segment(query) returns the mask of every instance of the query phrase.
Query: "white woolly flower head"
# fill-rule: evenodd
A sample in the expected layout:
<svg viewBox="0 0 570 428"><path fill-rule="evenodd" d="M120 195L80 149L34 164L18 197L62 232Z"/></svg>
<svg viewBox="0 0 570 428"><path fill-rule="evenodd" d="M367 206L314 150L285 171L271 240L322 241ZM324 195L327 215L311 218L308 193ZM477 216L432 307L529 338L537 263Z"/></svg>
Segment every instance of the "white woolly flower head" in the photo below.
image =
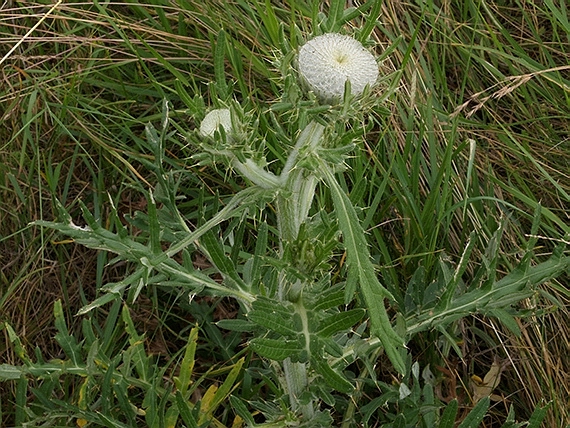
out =
<svg viewBox="0 0 570 428"><path fill-rule="evenodd" d="M221 109L215 109L209 112L205 117L202 122L200 126L200 134L205 137L214 137L216 131L218 131L220 126L224 128L226 135L229 136L232 130L232 124L231 113L229 109L223 108Z"/></svg>
<svg viewBox="0 0 570 428"><path fill-rule="evenodd" d="M327 102L340 99L344 93L345 81L350 80L352 95L361 94L367 85L373 85L377 80L379 73L378 65L374 56L357 40L349 36L336 33L328 33L314 38L301 47L298 58L299 73L311 89L322 101Z"/></svg>

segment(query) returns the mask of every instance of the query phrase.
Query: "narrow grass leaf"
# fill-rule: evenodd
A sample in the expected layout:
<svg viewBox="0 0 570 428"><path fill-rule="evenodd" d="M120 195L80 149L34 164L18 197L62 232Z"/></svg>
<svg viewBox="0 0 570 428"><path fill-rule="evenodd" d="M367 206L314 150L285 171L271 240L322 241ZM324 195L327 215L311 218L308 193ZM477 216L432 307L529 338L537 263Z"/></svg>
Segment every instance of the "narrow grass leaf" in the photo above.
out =
<svg viewBox="0 0 570 428"><path fill-rule="evenodd" d="M345 7L345 0L331 0L330 3L327 21L327 32L331 32L333 33L338 32L343 24L342 18Z"/></svg>
<svg viewBox="0 0 570 428"><path fill-rule="evenodd" d="M28 366L32 364L32 362L27 354L26 350L21 341L19 337L16 333L11 325L6 322L2 324L8 335L8 338L15 351L16 355Z"/></svg>
<svg viewBox="0 0 570 428"><path fill-rule="evenodd" d="M244 332L248 332L256 330L258 328L251 322L246 320L238 319L226 319L216 322L217 326L223 329L231 331Z"/></svg>
<svg viewBox="0 0 570 428"><path fill-rule="evenodd" d="M181 81L185 86L189 86L190 84L184 75L177 69L172 65L172 63L163 57L160 52L155 49L136 33L134 33L146 49L148 49L153 58L155 59L177 79ZM142 59L149 54L143 53L140 49L133 45L134 50L139 56ZM148 75L153 76L151 72L147 68ZM145 61L140 61L144 68ZM158 85L154 86L158 89Z"/></svg>
<svg viewBox="0 0 570 428"><path fill-rule="evenodd" d="M149 370L148 369L148 358L145 351L144 344L144 338L138 334L131 317L129 308L125 305L122 311L122 318L125 325L125 332L128 333L131 352L131 357L135 365L138 375L142 379L140 380L148 381Z"/></svg>
<svg viewBox="0 0 570 428"><path fill-rule="evenodd" d="M236 386L236 382L241 372L245 359L242 357L234 364L230 372L220 387L216 391L212 400L209 411L209 414L213 414L216 410L227 398L231 392Z"/></svg>
<svg viewBox="0 0 570 428"><path fill-rule="evenodd" d="M545 0L544 2L552 14L563 28L568 36L569 41L570 43L570 23L568 18L567 9L565 6L566 1L562 0L559 4L561 5L559 9L553 0Z"/></svg>
<svg viewBox="0 0 570 428"><path fill-rule="evenodd" d="M174 86L177 94L184 103L188 109L191 116L195 117L199 114L203 114L205 110L205 104L203 99L201 95L196 94L192 98L181 81L177 79L174 82Z"/></svg>
<svg viewBox="0 0 570 428"><path fill-rule="evenodd" d="M449 344L460 358L463 359L463 353L458 345L458 341L457 338L453 337L447 330L444 325L439 325L435 328L437 328L447 340Z"/></svg>
<svg viewBox="0 0 570 428"><path fill-rule="evenodd" d="M223 100L227 100L229 94L225 76L225 63L226 41L226 35L224 30L220 30L217 35L215 43L213 43L214 49L214 72L217 95Z"/></svg>
<svg viewBox="0 0 570 428"><path fill-rule="evenodd" d="M145 421L148 428L163 428L160 419L158 398L157 393L153 384L151 384L149 388L146 389L144 398L142 406L144 410ZM153 381L149 379L151 382Z"/></svg>
<svg viewBox="0 0 570 428"><path fill-rule="evenodd" d="M379 16L381 12L382 2L381 0L368 0L367 4L372 3L370 12L366 18L365 23L361 30L359 34L359 41L364 44L367 41L377 24Z"/></svg>
<svg viewBox="0 0 570 428"><path fill-rule="evenodd" d="M257 236L254 254L252 261L251 269L250 274L251 280L250 287L254 287L258 290L260 285L263 272L262 271L262 259L265 255L267 251L268 241L268 230L269 230L267 222L262 222L259 226L257 232Z"/></svg>
<svg viewBox="0 0 570 428"><path fill-rule="evenodd" d="M279 46L279 31L280 33L279 21L275 13L275 6L271 2L271 0L265 0L265 7L263 8L258 0L256 3L256 9L260 16L262 20L264 26L270 38L270 40L273 46Z"/></svg>

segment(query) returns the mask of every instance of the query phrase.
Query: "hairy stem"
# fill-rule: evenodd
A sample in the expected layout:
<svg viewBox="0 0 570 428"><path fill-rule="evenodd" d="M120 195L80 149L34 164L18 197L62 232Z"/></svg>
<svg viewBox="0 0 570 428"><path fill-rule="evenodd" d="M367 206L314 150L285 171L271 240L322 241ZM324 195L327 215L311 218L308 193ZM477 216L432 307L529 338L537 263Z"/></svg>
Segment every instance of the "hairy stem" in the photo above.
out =
<svg viewBox="0 0 570 428"><path fill-rule="evenodd" d="M279 178L282 184L282 189L277 200L277 213L281 256L283 257L284 243L296 241L301 226L307 219L314 198L316 185L318 180L314 173L300 166L299 161L318 147L322 140L324 126L312 121L302 131L296 144L289 156ZM302 404L299 399L308 386L307 367L305 363L292 362L289 358L283 361L283 367L288 395L293 409L300 412L305 420L310 420L314 415L315 410L313 400ZM284 274L282 275L279 284L278 296L282 302L288 299L287 289L292 284L288 284ZM302 302L302 289L300 299L296 304L302 319L306 320L306 312ZM309 330L305 328L304 334Z"/></svg>

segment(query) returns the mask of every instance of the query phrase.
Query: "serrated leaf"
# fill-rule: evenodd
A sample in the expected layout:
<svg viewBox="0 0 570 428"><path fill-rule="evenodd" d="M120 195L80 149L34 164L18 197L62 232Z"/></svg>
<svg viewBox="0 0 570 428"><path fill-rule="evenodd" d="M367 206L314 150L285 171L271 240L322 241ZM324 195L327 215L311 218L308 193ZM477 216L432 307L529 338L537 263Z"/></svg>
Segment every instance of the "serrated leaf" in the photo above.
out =
<svg viewBox="0 0 570 428"><path fill-rule="evenodd" d="M69 334L65 320L61 300L58 299L54 304L54 309L55 325L58 332L55 336L56 341L59 343L66 355L77 366L81 360L80 351L80 347L75 338Z"/></svg>
<svg viewBox="0 0 570 428"><path fill-rule="evenodd" d="M315 301L310 307L316 312L338 307L345 303L345 292L343 284L341 284L330 288L321 294Z"/></svg>
<svg viewBox="0 0 570 428"><path fill-rule="evenodd" d="M321 161L320 168L328 185L343 236L343 240L347 253L347 260L348 268L354 271L358 277L361 289L371 321L371 332L380 339L385 351L396 370L402 374L405 374L405 364L400 351L404 346L404 340L394 330L388 317L384 303L385 298L393 300L393 296L380 284L371 261L367 242L355 210L348 197L343 191L337 181L329 165Z"/></svg>
<svg viewBox="0 0 570 428"><path fill-rule="evenodd" d="M323 378L326 383L335 390L344 393L349 394L354 391L354 386L342 375L334 370L328 363L328 362L321 358L311 358L311 365Z"/></svg>
<svg viewBox="0 0 570 428"><path fill-rule="evenodd" d="M248 314L248 318L253 322L271 331L273 331L285 336L293 336L298 333L292 328L293 322L292 316L286 317L282 317L280 313L275 312L271 313L257 310Z"/></svg>
<svg viewBox="0 0 570 428"><path fill-rule="evenodd" d="M210 260L216 268L225 278L230 280L241 290L246 290L248 287L239 275L233 262L225 253L220 243L212 231L209 231L202 236L201 244L206 251Z"/></svg>
<svg viewBox="0 0 570 428"><path fill-rule="evenodd" d="M317 332L318 336L327 337L339 332L344 331L351 328L355 324L362 319L365 313L364 309L359 308L334 314L322 320L320 324L320 328Z"/></svg>
<svg viewBox="0 0 570 428"><path fill-rule="evenodd" d="M299 353L303 349L297 341L287 340L281 340L262 338L255 338L250 343L250 345L254 351L259 355L266 358L277 361L281 361L289 357L295 353Z"/></svg>
<svg viewBox="0 0 570 428"><path fill-rule="evenodd" d="M248 332L256 330L258 327L250 321L239 319L225 319L219 321L215 323L220 328L231 331L244 332Z"/></svg>
<svg viewBox="0 0 570 428"><path fill-rule="evenodd" d="M248 318L253 322L270 330L286 336L296 335L298 333L292 328L293 322L293 310L289 306L285 306L282 302L279 302L260 296L252 304L253 310L248 314Z"/></svg>

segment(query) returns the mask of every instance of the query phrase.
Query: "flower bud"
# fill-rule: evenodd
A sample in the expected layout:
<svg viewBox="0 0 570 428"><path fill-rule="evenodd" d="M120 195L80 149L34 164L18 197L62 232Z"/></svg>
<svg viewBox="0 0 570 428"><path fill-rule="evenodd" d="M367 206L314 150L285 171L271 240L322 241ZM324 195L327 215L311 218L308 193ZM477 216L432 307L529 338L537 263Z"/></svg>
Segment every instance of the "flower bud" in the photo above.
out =
<svg viewBox="0 0 570 428"><path fill-rule="evenodd" d="M230 110L225 108L221 109L215 109L209 112L205 117L202 122L200 126L200 134L205 137L214 137L215 133L219 128L220 126L224 128L226 135L230 134L232 130L232 123Z"/></svg>

